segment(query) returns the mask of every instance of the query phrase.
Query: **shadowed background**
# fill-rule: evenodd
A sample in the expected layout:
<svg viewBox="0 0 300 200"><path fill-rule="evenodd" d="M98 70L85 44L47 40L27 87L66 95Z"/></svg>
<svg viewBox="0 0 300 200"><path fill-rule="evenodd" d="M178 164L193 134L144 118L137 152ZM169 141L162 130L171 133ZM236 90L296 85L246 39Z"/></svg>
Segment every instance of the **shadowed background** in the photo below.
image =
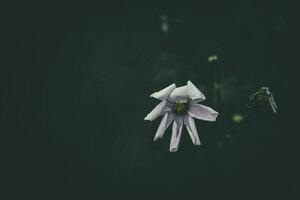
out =
<svg viewBox="0 0 300 200"><path fill-rule="evenodd" d="M290 34L294 25L291 21L293 8L287 1L235 1L129 1L120 0L109 3L98 1L88 2L32 1L7 3L2 14L5 21L3 27L4 63L1 68L1 102L0 120L2 165L3 199L164 199L290 199L297 191L295 174L297 161L290 152L296 152L297 140L290 139L296 133L291 126L295 121L297 109L290 101L290 91L297 91L297 73ZM149 123L143 120L146 115L159 102L149 98L150 94L171 84L184 85L189 79L208 97L204 104L220 112L217 123L198 121L196 123L203 146L193 146L185 128L178 153L168 152L171 132L170 127L161 141L154 143L153 138L160 120ZM249 96L263 86L268 86L275 96L279 110L275 116L269 113L251 115L232 133L232 114L243 113ZM221 103L217 106L215 92L215 73L218 66L221 72ZM169 31L165 34L161 29L161 15L168 16ZM218 55L218 61L214 63L208 61L209 55ZM218 144L225 139L223 147L218 149Z"/></svg>

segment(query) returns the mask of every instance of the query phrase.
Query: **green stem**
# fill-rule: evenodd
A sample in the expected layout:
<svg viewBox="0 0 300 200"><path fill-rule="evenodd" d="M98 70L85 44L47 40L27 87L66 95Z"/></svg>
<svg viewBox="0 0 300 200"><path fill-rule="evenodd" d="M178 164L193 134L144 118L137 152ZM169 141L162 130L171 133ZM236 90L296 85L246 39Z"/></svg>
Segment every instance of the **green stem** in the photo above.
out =
<svg viewBox="0 0 300 200"><path fill-rule="evenodd" d="M214 72L215 70L214 77L214 85L216 100L216 106L218 110L218 111L222 111L220 110L221 108L221 69L220 65L216 62L214 65Z"/></svg>

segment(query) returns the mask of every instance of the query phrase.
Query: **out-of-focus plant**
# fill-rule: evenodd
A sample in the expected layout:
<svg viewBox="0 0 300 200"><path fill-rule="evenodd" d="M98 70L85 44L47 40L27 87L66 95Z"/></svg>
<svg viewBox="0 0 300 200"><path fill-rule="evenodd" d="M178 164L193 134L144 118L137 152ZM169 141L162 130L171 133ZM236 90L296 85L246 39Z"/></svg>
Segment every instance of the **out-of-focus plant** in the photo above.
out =
<svg viewBox="0 0 300 200"><path fill-rule="evenodd" d="M274 98L273 94L270 91L268 87L261 87L258 91L251 95L249 99L248 107L250 110L262 112L266 112L271 110L274 113L278 112L277 111L277 105Z"/></svg>
<svg viewBox="0 0 300 200"><path fill-rule="evenodd" d="M251 95L250 95L248 103L246 105L247 110L245 114L233 114L232 119L235 124L229 132L225 134L225 139L221 141L218 143L218 147L221 148L223 147L226 141L231 140L234 138L235 131L240 125L243 122L252 114L255 113L268 112L277 113L277 105L273 95L270 91L268 87L262 87Z"/></svg>

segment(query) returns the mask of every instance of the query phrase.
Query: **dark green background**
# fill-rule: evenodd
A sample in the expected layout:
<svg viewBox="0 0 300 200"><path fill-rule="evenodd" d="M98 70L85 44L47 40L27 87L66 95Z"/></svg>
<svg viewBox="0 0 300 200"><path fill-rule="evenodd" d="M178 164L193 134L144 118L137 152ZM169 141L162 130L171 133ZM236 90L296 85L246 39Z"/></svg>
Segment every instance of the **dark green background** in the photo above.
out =
<svg viewBox="0 0 300 200"><path fill-rule="evenodd" d="M191 199L292 199L297 192L297 156L294 156L300 138L293 127L296 122L298 107L293 100L299 96L297 81L297 48L294 48L293 30L298 24L291 21L298 18L294 13L296 7L283 0L265 1L236 0L222 1L127 1L120 0L108 3L103 1L20 1L5 3L2 14L2 46L4 50L1 69L1 107L0 114L2 183L1 199ZM185 129L178 153L169 153L170 128L162 141L154 143L153 138L160 120L150 123L142 119L159 102L149 98L149 94L173 83L184 85L188 79L204 92L207 97L205 104L219 111L220 115L216 123L196 122L203 145L199 147L193 146ZM276 115L268 113L252 115L231 134L230 127L234 125L231 119L232 114L243 111L248 97L262 86L268 86L275 95L279 109ZM220 107L216 106L214 92L214 70L217 65L222 69L222 103ZM169 31L166 36L160 30L160 17L163 13L169 17ZM236 135L232 141L226 141L222 149L217 148L219 142L224 140L228 134ZM218 63L212 64L207 61L208 55L219 55Z"/></svg>

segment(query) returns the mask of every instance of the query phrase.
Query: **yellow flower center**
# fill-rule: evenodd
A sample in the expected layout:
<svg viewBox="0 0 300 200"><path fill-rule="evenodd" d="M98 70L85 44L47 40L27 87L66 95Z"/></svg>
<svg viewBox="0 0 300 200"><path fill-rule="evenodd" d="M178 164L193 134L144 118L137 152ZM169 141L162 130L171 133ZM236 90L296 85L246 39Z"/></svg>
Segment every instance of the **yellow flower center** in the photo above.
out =
<svg viewBox="0 0 300 200"><path fill-rule="evenodd" d="M176 114L182 114L186 112L187 110L187 103L183 103L177 102L174 104L174 110Z"/></svg>

